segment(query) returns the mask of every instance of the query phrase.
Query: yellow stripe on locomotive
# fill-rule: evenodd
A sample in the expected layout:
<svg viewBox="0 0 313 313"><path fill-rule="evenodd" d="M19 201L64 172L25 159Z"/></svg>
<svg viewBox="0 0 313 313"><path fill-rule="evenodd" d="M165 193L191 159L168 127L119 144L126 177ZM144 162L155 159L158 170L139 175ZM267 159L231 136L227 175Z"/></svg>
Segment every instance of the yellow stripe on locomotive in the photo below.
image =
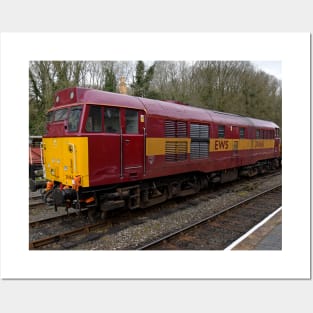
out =
<svg viewBox="0 0 313 313"><path fill-rule="evenodd" d="M274 145L275 143L274 139L227 139L220 138L216 139L211 139L210 142L210 151L213 152L225 151L242 150L248 150L269 149L274 149Z"/></svg>
<svg viewBox="0 0 313 313"><path fill-rule="evenodd" d="M209 139L209 152L217 152L239 150L249 150L270 149L274 149L274 145L275 143L274 139L234 139L214 138ZM186 143L186 151L184 152L190 153L191 138L147 138L146 143L146 156L161 155L166 155L166 144L175 142L180 143Z"/></svg>

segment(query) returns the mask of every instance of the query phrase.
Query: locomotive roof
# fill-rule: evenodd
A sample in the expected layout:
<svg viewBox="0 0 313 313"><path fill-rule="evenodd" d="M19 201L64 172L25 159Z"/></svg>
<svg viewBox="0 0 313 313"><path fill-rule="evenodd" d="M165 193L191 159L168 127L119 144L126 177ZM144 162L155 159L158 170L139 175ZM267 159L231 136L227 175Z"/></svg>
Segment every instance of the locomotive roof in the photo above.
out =
<svg viewBox="0 0 313 313"><path fill-rule="evenodd" d="M108 105L131 108L145 111L148 116L155 116L201 122L208 122L212 121L218 124L229 124L241 126L248 126L264 128L279 128L276 124L272 122L243 116L234 114L215 111L187 105L167 101L163 101L137 97L87 88L74 87L62 90L56 93L54 107L77 103L107 104Z"/></svg>
<svg viewBox="0 0 313 313"><path fill-rule="evenodd" d="M230 113L227 113L205 109L188 105L184 105L178 104L171 102L167 102L155 100L145 99L142 98L143 103L144 103L148 113L151 115L165 116L170 118L177 119L178 118L191 121L206 122L212 121L218 124L230 124L234 126L248 126L264 128L279 128L276 124L270 121L263 120L252 118Z"/></svg>
<svg viewBox="0 0 313 313"><path fill-rule="evenodd" d="M104 104L117 106L124 107L128 107L140 110L145 110L144 105L135 97L127 95L114 93L110 92L87 88L76 87L72 87L56 92L55 98L54 107L57 107L77 103L81 103Z"/></svg>

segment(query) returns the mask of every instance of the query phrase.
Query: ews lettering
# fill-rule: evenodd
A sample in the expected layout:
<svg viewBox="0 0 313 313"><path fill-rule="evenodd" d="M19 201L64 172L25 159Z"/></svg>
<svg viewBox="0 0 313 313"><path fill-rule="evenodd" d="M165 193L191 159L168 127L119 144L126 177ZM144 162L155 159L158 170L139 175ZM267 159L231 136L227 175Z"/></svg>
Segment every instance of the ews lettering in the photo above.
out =
<svg viewBox="0 0 313 313"><path fill-rule="evenodd" d="M255 144L255 148L264 148L264 141L256 141Z"/></svg>
<svg viewBox="0 0 313 313"><path fill-rule="evenodd" d="M215 143L215 150L228 150L229 146L229 142L226 140L216 140Z"/></svg>

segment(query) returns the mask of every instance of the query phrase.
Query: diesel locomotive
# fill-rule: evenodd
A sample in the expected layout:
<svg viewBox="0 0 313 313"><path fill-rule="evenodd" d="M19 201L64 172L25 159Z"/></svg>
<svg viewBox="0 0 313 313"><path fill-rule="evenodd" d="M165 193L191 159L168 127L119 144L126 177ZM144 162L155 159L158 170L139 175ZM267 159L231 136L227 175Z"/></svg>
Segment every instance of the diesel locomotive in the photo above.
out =
<svg viewBox="0 0 313 313"><path fill-rule="evenodd" d="M191 195L213 183L222 183L234 180L241 176L251 176L281 167L280 129L274 122L199 108L170 101L161 101L85 88L74 87L65 89L56 93L53 107L49 110L47 120L47 133L43 137L41 147L41 157L47 185L44 194L44 201L56 208L61 206L78 209L88 208L92 212L106 212L113 209L124 207L131 209L143 208L157 204L173 197Z"/></svg>

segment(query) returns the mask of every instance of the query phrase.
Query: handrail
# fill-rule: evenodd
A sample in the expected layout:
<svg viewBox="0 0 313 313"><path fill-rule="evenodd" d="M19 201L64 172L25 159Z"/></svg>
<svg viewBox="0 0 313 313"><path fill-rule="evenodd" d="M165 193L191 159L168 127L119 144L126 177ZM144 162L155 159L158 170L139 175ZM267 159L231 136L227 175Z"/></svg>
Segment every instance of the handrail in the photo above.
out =
<svg viewBox="0 0 313 313"><path fill-rule="evenodd" d="M120 136L120 178L124 177L123 176L123 136L122 131L121 129Z"/></svg>
<svg viewBox="0 0 313 313"><path fill-rule="evenodd" d="M40 158L43 171L43 177L46 177L45 165L43 164L45 164L43 154L43 152L45 144L46 143L40 142Z"/></svg>
<svg viewBox="0 0 313 313"><path fill-rule="evenodd" d="M144 169L143 174L146 175L146 130L147 129L143 128L143 163Z"/></svg>
<svg viewBox="0 0 313 313"><path fill-rule="evenodd" d="M69 146L73 148L71 149L73 154L73 175L75 175L77 171L76 155L76 151L75 144L71 143L68 143Z"/></svg>

